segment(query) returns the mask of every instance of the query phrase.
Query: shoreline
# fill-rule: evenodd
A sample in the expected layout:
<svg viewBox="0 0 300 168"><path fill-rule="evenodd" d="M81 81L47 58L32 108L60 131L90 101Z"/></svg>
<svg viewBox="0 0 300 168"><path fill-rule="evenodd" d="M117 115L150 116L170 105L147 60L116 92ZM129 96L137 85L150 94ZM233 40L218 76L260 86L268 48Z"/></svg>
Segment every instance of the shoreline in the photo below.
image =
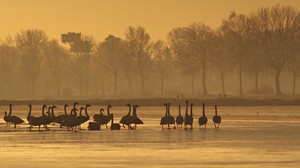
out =
<svg viewBox="0 0 300 168"><path fill-rule="evenodd" d="M151 98L147 99L91 99L81 100L77 99L69 100L52 100L48 99L44 100L0 100L0 105L6 105L10 104L19 105L26 105L30 104L34 105L49 104L61 105L66 104L71 104L76 101L81 104L100 105L106 105L110 104L114 106L123 106L127 104L137 104L141 106L163 106L164 102L169 102L173 105L184 105L186 99L180 99L176 98ZM288 99L252 99L230 98L226 98L204 99L200 99L194 98L192 99L187 99L191 102L195 104L200 105L204 103L208 106L212 106L216 105L221 106L300 106L300 99L286 100Z"/></svg>

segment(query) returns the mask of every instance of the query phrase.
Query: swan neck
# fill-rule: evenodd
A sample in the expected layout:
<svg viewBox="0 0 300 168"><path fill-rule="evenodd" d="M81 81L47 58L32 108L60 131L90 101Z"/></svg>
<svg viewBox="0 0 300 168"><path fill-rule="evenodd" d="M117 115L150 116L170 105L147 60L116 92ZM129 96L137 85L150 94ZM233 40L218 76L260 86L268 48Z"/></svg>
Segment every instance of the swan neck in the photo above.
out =
<svg viewBox="0 0 300 168"><path fill-rule="evenodd" d="M67 114L67 106L65 104L64 108L64 112L66 116Z"/></svg>
<svg viewBox="0 0 300 168"><path fill-rule="evenodd" d="M12 105L10 103L9 107L10 105L9 114L8 116L11 116L12 110Z"/></svg>

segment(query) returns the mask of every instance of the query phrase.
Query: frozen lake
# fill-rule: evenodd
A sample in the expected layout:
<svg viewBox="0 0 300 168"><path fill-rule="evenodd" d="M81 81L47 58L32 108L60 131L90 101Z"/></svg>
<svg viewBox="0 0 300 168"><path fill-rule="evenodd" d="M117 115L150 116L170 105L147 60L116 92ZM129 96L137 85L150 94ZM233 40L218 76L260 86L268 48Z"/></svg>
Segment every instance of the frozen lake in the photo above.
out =
<svg viewBox="0 0 300 168"><path fill-rule="evenodd" d="M200 105L194 108L194 130L185 130L181 128L169 130L161 130L160 119L165 113L165 107L140 107L137 112L139 117L146 123L135 130L123 129L119 131L113 131L104 128L99 131L87 131L87 124L82 126L83 130L79 132L67 131L55 125L50 126L51 131L44 131L38 132L36 128L29 132L28 124L18 125L16 129L7 127L3 119L4 111L9 109L1 105L0 134L0 161L1 167L90 167L141 167L259 167L300 167L300 106L291 106L219 107L218 111L222 118L220 129L215 129L211 120L214 113L214 107L207 107L206 111L209 121L206 129L198 129L198 117L202 114ZM13 106L13 115L18 115L25 120L28 112L28 106ZM112 107L111 111L115 117L115 122L128 112L127 107ZM41 116L41 106L33 106L33 116ZM99 106L93 106L88 112L92 116L99 111ZM171 113L175 118L178 114L178 107L171 107ZM63 113L63 107L59 106L55 114L58 115ZM183 106L182 115L185 110Z"/></svg>

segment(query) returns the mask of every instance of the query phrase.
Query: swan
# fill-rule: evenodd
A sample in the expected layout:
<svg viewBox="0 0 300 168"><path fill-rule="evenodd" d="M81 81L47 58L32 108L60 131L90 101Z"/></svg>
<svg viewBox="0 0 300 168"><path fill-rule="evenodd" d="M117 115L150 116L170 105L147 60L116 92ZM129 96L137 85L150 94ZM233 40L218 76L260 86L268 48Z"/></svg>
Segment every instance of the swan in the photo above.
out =
<svg viewBox="0 0 300 168"><path fill-rule="evenodd" d="M175 118L174 117L170 115L170 107L171 103L168 103L168 116L167 117L168 127L169 129L169 125L174 124L174 127L172 128L176 129L175 122Z"/></svg>
<svg viewBox="0 0 300 168"><path fill-rule="evenodd" d="M16 125L19 124L24 123L24 119L23 121L20 117L16 116L11 116L12 112L12 104L9 104L10 108L8 118L9 116L9 122L10 122L14 124L14 128L16 128ZM6 116L6 111L5 114Z"/></svg>
<svg viewBox="0 0 300 168"><path fill-rule="evenodd" d="M179 125L180 125L182 129L182 125L184 121L183 116L181 114L181 107L179 104L179 114L176 118L177 129Z"/></svg>
<svg viewBox="0 0 300 168"><path fill-rule="evenodd" d="M206 129L207 120L208 121L206 116L205 113L205 103L203 103L202 106L203 106L203 110L201 111L203 111L203 115L200 117L199 117L198 121L200 129L202 125L204 125Z"/></svg>
<svg viewBox="0 0 300 168"><path fill-rule="evenodd" d="M139 124L144 124L142 120L137 116L136 111L136 109L140 106L138 105L134 105L133 108L133 114L134 122L133 123L135 124L133 128L136 129L136 125Z"/></svg>
<svg viewBox="0 0 300 168"><path fill-rule="evenodd" d="M218 116L217 111L217 106L215 106L215 117L214 115L213 120L215 127L215 128L219 128L219 126L221 122L221 116Z"/></svg>
<svg viewBox="0 0 300 168"><path fill-rule="evenodd" d="M54 122L60 124L61 124L62 121L68 116L67 111L67 107L69 107L66 103L64 106L64 113L66 114L58 115L59 116L55 117Z"/></svg>
<svg viewBox="0 0 300 168"><path fill-rule="evenodd" d="M31 116L32 107L31 104L27 106L29 106L29 112L27 118L28 121L30 125L30 132L32 128L32 126L38 126L39 128L39 132L40 130L40 126L43 125L44 121L44 116L39 116L41 117L37 117ZM47 108L48 107L44 104L42 107L42 111L43 115L44 115L44 111L46 107Z"/></svg>
<svg viewBox="0 0 300 168"><path fill-rule="evenodd" d="M80 116L77 117L77 118L80 123L79 128L81 131L81 124L82 124L89 120L90 118L89 114L88 116L87 108L92 106L89 105L88 103L85 107L85 115L87 116L83 116L81 115L82 111L81 109L80 112Z"/></svg>
<svg viewBox="0 0 300 168"><path fill-rule="evenodd" d="M186 105L187 103L186 108L187 106L186 110L185 117L184 121L185 129L187 129L187 125L190 125L190 128L193 129L193 114L192 113L193 103L191 103L190 110L190 115L188 115L188 101L186 101Z"/></svg>
<svg viewBox="0 0 300 168"><path fill-rule="evenodd" d="M75 128L75 132L76 132L76 128L81 124L81 118L80 120L77 116L76 109L74 111L74 115L71 115L70 119L67 126L71 128L72 128L72 131L74 127ZM80 109L80 114L81 114L83 109L84 109L86 108L82 107Z"/></svg>
<svg viewBox="0 0 300 168"><path fill-rule="evenodd" d="M103 116L104 109L103 108L99 108L101 109L99 110L100 114L94 114L93 119L95 121L99 120L100 117Z"/></svg>
<svg viewBox="0 0 300 168"><path fill-rule="evenodd" d="M111 113L111 128L110 126L111 130L120 130L120 124L116 123L114 123L113 113L112 115Z"/></svg>
<svg viewBox="0 0 300 168"><path fill-rule="evenodd" d="M54 117L55 119L54 112L54 108L58 108L56 106L52 106L51 108L51 106L47 109L49 110L45 113L48 114L44 116L44 124L46 128L46 130L48 130L48 126L46 125L52 124L50 123L54 122ZM52 117L51 115L52 112ZM51 110L51 114L50 112Z"/></svg>
<svg viewBox="0 0 300 168"><path fill-rule="evenodd" d="M4 122L5 120L7 127L10 123L10 120L8 119L10 119L8 115L7 114L6 110L4 113L5 114L3 120L4 118Z"/></svg>
<svg viewBox="0 0 300 168"><path fill-rule="evenodd" d="M125 105L129 107L129 111L127 115L123 116L120 121L121 125L122 123L124 128L125 126L123 125L127 125L128 127L128 129L132 129L133 128L129 125L132 124L133 124L134 120L134 117L130 115L131 113L131 105L129 104Z"/></svg>
<svg viewBox="0 0 300 168"><path fill-rule="evenodd" d="M103 115L103 110L104 112L103 108L102 111L100 108L100 114L98 118L96 120L100 125L100 127L105 124L106 126L106 128L108 128L107 125L111 120L110 108L113 106L109 105L108 104L107 111L107 115Z"/></svg>
<svg viewBox="0 0 300 168"><path fill-rule="evenodd" d="M161 118L160 125L162 125L162 131L164 129L163 126L164 125L168 124L167 120L168 114L168 104L166 103L163 105L167 107L166 108L165 116ZM169 128L169 125L168 126Z"/></svg>

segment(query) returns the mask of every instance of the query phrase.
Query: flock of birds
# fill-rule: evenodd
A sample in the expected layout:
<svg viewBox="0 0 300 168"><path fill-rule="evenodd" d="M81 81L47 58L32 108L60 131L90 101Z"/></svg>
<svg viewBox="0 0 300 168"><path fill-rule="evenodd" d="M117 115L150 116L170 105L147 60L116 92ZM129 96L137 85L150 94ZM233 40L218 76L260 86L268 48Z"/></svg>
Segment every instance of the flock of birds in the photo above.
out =
<svg viewBox="0 0 300 168"><path fill-rule="evenodd" d="M176 119L172 116L170 114L170 103L165 103L166 109L165 116L161 118L160 125L162 125L162 128L163 130L164 128L163 126L166 125L168 126L168 129L170 129L170 125L174 125L173 129L175 129L177 124L177 129L180 125L182 129L182 125L184 124L184 128L187 129L187 126L190 126L190 129L193 129L193 120L194 122L193 115L193 103L190 104L190 114L188 114L189 103L186 99L186 110L184 118L181 114L181 106L179 105L178 113L179 111L179 113ZM199 127L204 126L206 129L206 125L208 121L208 120L205 114L205 103L202 104L203 108L202 113L203 111L203 113L201 117L199 117L198 121ZM219 128L219 127L221 123L221 115L220 117L217 113L217 106L215 106L215 115L213 116L213 120L215 128Z"/></svg>
<svg viewBox="0 0 300 168"><path fill-rule="evenodd" d="M64 114L56 116L54 111L56 107L55 105L51 106L43 105L42 107L41 116L36 117L31 115L32 111L32 105L28 105L29 109L27 120L30 126L29 129L31 131L33 127L38 127L39 132L42 125L48 131L48 125L55 123L59 124L60 128L65 127L68 131L72 130L76 131L81 130L81 125L90 120L90 117L88 113L88 108L91 107L88 103L85 107L80 107L79 110L77 108L78 102L74 102L73 107L68 115L67 107L69 107L66 103L64 106ZM100 130L102 125L108 128L109 121L111 123L110 130L120 130L122 123L122 127L130 129L136 129L138 124L144 124L142 120L137 116L137 111L138 105L133 105L127 104L129 110L127 114L122 117L119 123L114 123L114 119L113 115L110 111L111 105L107 105L107 115L104 114L104 109L100 108L100 113L93 116L93 121L88 123L88 130ZM175 124L176 122L177 127L184 125L186 130L188 125L192 130L193 126L193 103L190 104L190 114L188 114L188 110L189 106L188 101L186 101L186 112L184 118L181 114L181 107L179 104L179 114L175 119L170 113L170 103L165 103L166 109L165 116L161 118L160 125L162 125L162 130L164 125L167 125L169 129L171 124L176 128ZM9 104L9 114L5 110L4 115L5 113L4 119L7 125L14 124L14 129L19 124L26 122L19 117L12 115L12 104ZM198 122L200 127L202 126L206 127L207 122L207 118L205 114L205 105L203 102L203 115L199 118ZM221 121L221 116L218 116L217 111L217 106L215 106L215 115L213 118L215 128L219 128ZM83 115L83 110L86 115Z"/></svg>

